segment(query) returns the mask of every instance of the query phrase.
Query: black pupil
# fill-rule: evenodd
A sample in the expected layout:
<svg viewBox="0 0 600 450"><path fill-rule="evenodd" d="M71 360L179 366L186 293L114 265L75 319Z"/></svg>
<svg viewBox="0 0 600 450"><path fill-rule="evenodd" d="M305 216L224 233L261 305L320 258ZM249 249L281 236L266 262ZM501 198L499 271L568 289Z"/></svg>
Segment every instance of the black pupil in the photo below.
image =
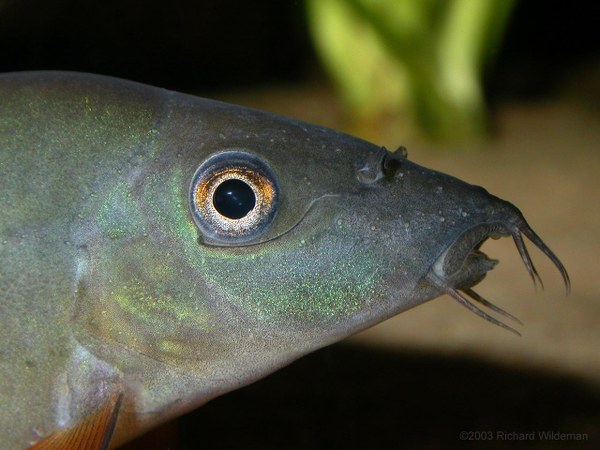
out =
<svg viewBox="0 0 600 450"><path fill-rule="evenodd" d="M254 207L256 203L255 194L249 185L243 181L238 179L229 179L220 184L214 192L213 200L213 204L216 210L222 215L230 219L239 219L245 217Z"/></svg>

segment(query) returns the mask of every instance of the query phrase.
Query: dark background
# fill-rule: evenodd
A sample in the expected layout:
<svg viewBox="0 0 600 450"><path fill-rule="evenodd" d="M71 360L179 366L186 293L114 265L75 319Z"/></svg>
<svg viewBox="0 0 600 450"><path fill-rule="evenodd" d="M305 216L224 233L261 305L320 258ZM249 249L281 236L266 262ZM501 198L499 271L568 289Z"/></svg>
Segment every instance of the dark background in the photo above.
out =
<svg viewBox="0 0 600 450"><path fill-rule="evenodd" d="M600 393L566 377L502 367L465 358L454 358L422 353L378 350L339 344L308 356L262 381L215 400L181 419L170 432L169 444L173 450L222 449L394 449L524 448L545 450L550 449L595 448L600 440ZM536 437L534 441L504 441L497 433L545 431L588 433L588 440L581 442L549 441ZM461 431L492 433L489 441L472 434L473 440L461 440ZM126 450L147 449L148 442L143 440ZM148 440L156 442L156 434Z"/></svg>

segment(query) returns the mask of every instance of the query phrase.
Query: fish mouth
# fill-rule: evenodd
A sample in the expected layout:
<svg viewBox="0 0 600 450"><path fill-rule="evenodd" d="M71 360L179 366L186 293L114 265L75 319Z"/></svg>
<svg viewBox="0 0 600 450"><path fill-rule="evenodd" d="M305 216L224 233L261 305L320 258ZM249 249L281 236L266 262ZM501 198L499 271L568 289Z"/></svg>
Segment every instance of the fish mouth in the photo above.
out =
<svg viewBox="0 0 600 450"><path fill-rule="evenodd" d="M484 242L491 238L498 239L505 237L512 237L523 262L535 286L540 285L543 289L543 283L534 265L524 242L523 234L550 259L561 273L568 296L571 284L569 276L564 266L558 258L526 222L521 216L511 224L500 223L480 224L462 233L438 258L432 266L427 276L428 280L437 288L477 315L490 322L514 333L520 335L518 331L487 313L470 301L469 298L487 308L522 325L519 319L485 299L471 288L482 280L488 272L494 268L498 261L490 258L480 249Z"/></svg>

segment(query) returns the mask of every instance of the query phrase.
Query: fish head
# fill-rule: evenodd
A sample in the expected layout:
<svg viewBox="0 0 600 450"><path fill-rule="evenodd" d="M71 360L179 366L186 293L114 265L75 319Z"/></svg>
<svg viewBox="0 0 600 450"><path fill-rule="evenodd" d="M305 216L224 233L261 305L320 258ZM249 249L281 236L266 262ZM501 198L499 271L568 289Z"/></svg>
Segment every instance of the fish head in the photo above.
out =
<svg viewBox="0 0 600 450"><path fill-rule="evenodd" d="M395 152L335 131L249 109L183 96L171 99L169 120L161 124L151 145L158 149L147 163L129 167L118 180L113 179L86 229L78 281L80 340L94 343L94 349L123 368L136 359L130 353L147 357L178 372L217 383L206 396L211 397L261 377L311 351L323 347L445 293L486 318L496 321L467 300L464 293L487 306L471 289L496 264L479 249L485 239L512 235L531 274L536 274L520 235L525 234L556 263L568 284L568 277L561 263L529 227L516 207L478 187L408 161L404 149ZM108 351L115 346L131 353Z"/></svg>
<svg viewBox="0 0 600 450"><path fill-rule="evenodd" d="M9 423L19 426L14 435L21 441L32 429L53 430L87 427L89 418L103 417L109 429L116 423L114 446L220 395L264 376L306 354L446 293L479 315L505 327L466 297L497 313L504 313L472 290L496 264L480 250L487 238L511 236L533 280L539 279L521 236L526 236L554 262L569 287L568 273L515 207L478 187L408 161L404 148L393 152L345 134L275 115L180 94L112 78L74 73L33 72L2 76L0 87L3 108L0 132L4 170L0 184L7 193L2 218L4 244L2 248L7 332L9 388L3 396L26 406Z"/></svg>

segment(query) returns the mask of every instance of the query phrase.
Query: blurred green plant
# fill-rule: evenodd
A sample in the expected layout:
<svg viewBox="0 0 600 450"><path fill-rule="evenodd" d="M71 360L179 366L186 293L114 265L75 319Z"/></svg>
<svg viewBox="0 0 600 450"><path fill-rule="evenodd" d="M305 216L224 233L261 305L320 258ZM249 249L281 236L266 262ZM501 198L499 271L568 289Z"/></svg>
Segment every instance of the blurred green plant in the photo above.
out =
<svg viewBox="0 0 600 450"><path fill-rule="evenodd" d="M486 113L482 89L482 73L499 46L515 0L307 0L308 20L317 51L337 85L346 104L361 121L372 123L382 116L401 114L410 119L410 124L436 140L453 141L482 136L485 132Z"/></svg>

